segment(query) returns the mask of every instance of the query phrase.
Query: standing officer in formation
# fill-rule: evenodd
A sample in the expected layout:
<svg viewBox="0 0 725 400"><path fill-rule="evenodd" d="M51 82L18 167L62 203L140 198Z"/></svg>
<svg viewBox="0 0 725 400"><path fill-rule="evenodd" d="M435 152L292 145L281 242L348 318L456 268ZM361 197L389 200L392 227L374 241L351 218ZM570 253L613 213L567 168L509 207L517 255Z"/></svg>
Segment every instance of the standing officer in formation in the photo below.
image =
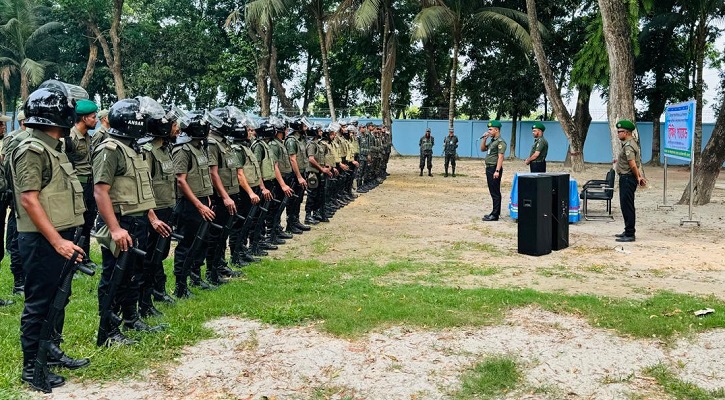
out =
<svg viewBox="0 0 725 400"><path fill-rule="evenodd" d="M71 128L76 121L75 102L65 85L57 81L46 81L27 98L24 108L29 136L10 155L16 208L19 250L26 278L25 285L25 303L20 323L23 358L22 381L32 382L42 325L50 309L52 300L59 286L61 273L66 262L76 253L76 262L82 262L84 250L73 242L75 228L82 225L85 208L83 201L83 190L65 153L61 139L68 136ZM73 369L89 365L89 359L71 359L59 347L62 337L64 322L64 311L56 321L48 364ZM48 386L52 388L64 385L64 377L48 372Z"/></svg>
<svg viewBox="0 0 725 400"><path fill-rule="evenodd" d="M534 138L534 142L529 157L525 159L525 164L530 165L530 172L546 172L546 157L548 153L548 143L543 135L546 128L544 124L540 122L535 122L532 127L532 133Z"/></svg>
<svg viewBox="0 0 725 400"><path fill-rule="evenodd" d="M431 170L432 168L432 156L434 144L434 137L431 136L431 132L430 128L427 128L425 134L421 137L419 141L420 153L420 172L419 176L423 176L423 170L427 162L428 176L432 176Z"/></svg>
<svg viewBox="0 0 725 400"><path fill-rule="evenodd" d="M25 282L25 275L23 271L22 260L19 254L18 243L18 236L15 207L16 207L13 197L13 181L10 168L11 160L10 153L24 140L29 136L24 124L25 120L24 110L20 110L17 115L19 127L2 138L2 148L0 152L0 160L2 163L2 171L0 171L0 178L2 193L0 196L2 210L0 213L1 218L0 225L2 232L0 232L0 239L5 234L5 248L10 258L10 269L14 279L13 289L12 290L13 294L23 294ZM4 301L0 299L0 306L7 304L13 304L12 300ZM0 259L4 258L4 254L2 248L2 241L0 240ZM5 222L7 214L7 226Z"/></svg>
<svg viewBox="0 0 725 400"><path fill-rule="evenodd" d="M306 138L303 130L304 124L310 124L301 118L294 118L289 125L290 132L284 142L290 161L290 165L293 171L295 183L296 184L292 186L297 197L290 198L286 211L287 219L287 224L286 228L288 232L295 233L295 230L300 233L311 230L310 226L302 223L299 217L304 196L308 185L304 175L306 173L309 161L306 155Z"/></svg>
<svg viewBox="0 0 725 400"><path fill-rule="evenodd" d="M481 151L488 151L485 160L487 184L492 200L492 212L482 218L483 221L496 221L499 219L501 210L501 199L502 199L500 187L503 170L502 165L507 145L500 137L501 122L497 120L493 120L488 123L488 131L482 138L481 147ZM487 138L492 138L491 142L487 143Z"/></svg>
<svg viewBox="0 0 725 400"><path fill-rule="evenodd" d="M635 124L628 120L621 120L616 125L619 140L623 143L617 159L616 170L619 176L619 196L620 204L625 224L624 232L615 235L617 242L635 242L635 227L636 220L635 203L634 205L636 186L644 186L647 182L642 172L640 149L637 142L633 137L632 132L636 129Z"/></svg>
<svg viewBox="0 0 725 400"><path fill-rule="evenodd" d="M444 140L444 145L443 143L444 151L445 161L444 165L445 171L444 177L448 177L448 168L450 163L452 170L452 176L455 177L457 148L458 146L458 137L454 133L454 129L450 127L448 136Z"/></svg>
<svg viewBox="0 0 725 400"><path fill-rule="evenodd" d="M76 102L76 108L77 120L70 133L69 140L66 141L66 152L76 171L77 177L83 187L86 210L84 214L84 223L82 231L82 236L90 239L90 233L96 220L97 210L96 202L94 198L94 186L91 162L92 148L90 130L95 128L98 121L96 114L98 108L96 104L89 100L83 99ZM88 239L83 245L84 252L88 256L84 258L84 263L90 268L94 269L98 267L90 258L90 242Z"/></svg>
<svg viewBox="0 0 725 400"><path fill-rule="evenodd" d="M160 136L168 135L170 125L161 106L149 97L119 100L109 109L110 135L96 148L93 155L94 191L100 217L96 227L96 237L107 243L102 249L103 269L98 289L99 303L99 312L102 316L110 310L101 309L103 298L111 296L110 312L123 318L123 329L150 332L160 331L161 327L147 325L138 315L139 292L144 268L144 258L132 253L128 255L129 261L120 278L120 282L114 290L112 282L113 275L121 272L117 267L121 252L129 251L131 247L145 248L148 235L148 212L156 207L149 164L137 141L147 135ZM107 345L118 344L134 344L135 340L126 337L110 318L106 326L99 326L99 332L105 332L107 337L98 337L98 343Z"/></svg>

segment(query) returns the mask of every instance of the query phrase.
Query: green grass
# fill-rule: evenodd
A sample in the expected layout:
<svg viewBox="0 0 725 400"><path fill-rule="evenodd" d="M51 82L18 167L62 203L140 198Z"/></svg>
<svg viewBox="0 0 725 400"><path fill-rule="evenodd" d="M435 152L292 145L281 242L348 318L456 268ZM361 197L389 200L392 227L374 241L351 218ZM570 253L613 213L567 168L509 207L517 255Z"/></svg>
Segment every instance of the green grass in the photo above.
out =
<svg viewBox="0 0 725 400"><path fill-rule="evenodd" d="M492 255L501 255L502 253L497 247L491 244L485 243L469 242L461 241L457 241L452 244L452 249L458 251L475 251L488 253Z"/></svg>
<svg viewBox="0 0 725 400"><path fill-rule="evenodd" d="M666 393L679 400L704 400L721 399L725 398L725 389L720 389L711 391L700 388L690 383L678 379L664 364L659 364L644 371L646 375L653 376Z"/></svg>
<svg viewBox="0 0 725 400"><path fill-rule="evenodd" d="M77 371L63 371L69 377L104 381L124 377L137 377L144 369L157 367L180 355L181 347L215 336L212 331L203 327L204 322L223 316L236 316L253 319L283 327L319 321L319 328L333 335L352 338L392 325L400 325L429 329L490 325L500 322L507 311L513 308L535 305L554 312L580 316L593 325L635 337L657 337L666 339L677 335L725 326L725 313L721 312L699 319L688 311L709 307L723 311L725 303L715 298L702 298L663 292L643 300L615 299L583 295L573 296L540 292L528 289L465 289L435 285L389 282L389 277L414 275L422 270L448 270L436 265L397 261L380 266L368 261L346 260L335 265L312 260L265 260L245 269L248 278L235 281L215 291L199 292L194 299L179 301L175 306L159 306L166 315L155 322L169 322L170 328L162 334L134 335L141 340L138 345L126 348L99 349L94 346L97 327L97 276L92 278L83 276L73 281L73 295L67 312L64 349L73 357L91 357L91 366ZM22 308L20 298L16 305L0 308L0 398L17 398L21 363L19 340L19 319ZM5 261L0 273L0 288L9 292L11 278ZM683 313L672 313L679 308ZM171 265L167 259L167 272Z"/></svg>
<svg viewBox="0 0 725 400"><path fill-rule="evenodd" d="M551 267L537 267L536 271L538 275L546 277L553 277L569 279L584 280L584 275L570 271L569 267L562 265L555 265Z"/></svg>
<svg viewBox="0 0 725 400"><path fill-rule="evenodd" d="M522 374L512 359L504 357L495 357L486 360L476 366L470 371L463 375L461 389L454 398L461 399L486 399L495 397L506 393L517 387L522 378Z"/></svg>

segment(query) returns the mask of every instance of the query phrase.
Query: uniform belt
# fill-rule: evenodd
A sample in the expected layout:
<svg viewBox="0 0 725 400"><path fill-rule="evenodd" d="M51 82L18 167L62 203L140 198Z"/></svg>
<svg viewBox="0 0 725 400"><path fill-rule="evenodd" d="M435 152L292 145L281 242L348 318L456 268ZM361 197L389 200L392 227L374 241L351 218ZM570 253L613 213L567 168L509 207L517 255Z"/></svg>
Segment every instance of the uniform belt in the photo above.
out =
<svg viewBox="0 0 725 400"><path fill-rule="evenodd" d="M496 166L496 164L486 164L486 168L490 168L491 167L495 168Z"/></svg>
<svg viewBox="0 0 725 400"><path fill-rule="evenodd" d="M92 180L92 176L90 175L77 175L77 177L81 184L82 183L88 183L88 181Z"/></svg>
<svg viewBox="0 0 725 400"><path fill-rule="evenodd" d="M620 173L619 176L633 176L633 174L631 173Z"/></svg>
<svg viewBox="0 0 725 400"><path fill-rule="evenodd" d="M545 162L545 160L534 160L529 163L538 163Z"/></svg>

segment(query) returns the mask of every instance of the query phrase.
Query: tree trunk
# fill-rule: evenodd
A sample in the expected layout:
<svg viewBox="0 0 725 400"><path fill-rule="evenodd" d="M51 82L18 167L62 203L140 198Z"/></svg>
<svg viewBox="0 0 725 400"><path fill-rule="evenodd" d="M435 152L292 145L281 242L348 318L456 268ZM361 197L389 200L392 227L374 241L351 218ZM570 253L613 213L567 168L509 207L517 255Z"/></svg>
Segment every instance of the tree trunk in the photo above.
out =
<svg viewBox="0 0 725 400"><path fill-rule="evenodd" d="M126 98L125 87L122 72L120 35L121 23L121 18L124 0L114 0L113 20L111 22L110 36L113 49L113 62L111 66L115 86L118 99L122 99Z"/></svg>
<svg viewBox="0 0 725 400"><path fill-rule="evenodd" d="M21 92L21 101L23 104L28 97L29 95L29 88L28 77L26 73L21 68L20 70L21 86L20 84Z"/></svg>
<svg viewBox="0 0 725 400"><path fill-rule="evenodd" d="M584 156L583 151L586 138L588 134L588 130L592 119L589 109L589 105L592 89L591 87L582 86L578 86L578 94L576 107L573 119L576 130L572 137L572 141L578 142L577 148L581 150L573 155L570 146L569 147L565 161L565 166L571 166L576 170L584 170ZM567 159L570 164L567 165Z"/></svg>
<svg viewBox="0 0 725 400"><path fill-rule="evenodd" d="M623 0L598 0L599 5L602 16L603 32L608 55L610 74L609 100L607 104L613 164L621 146L617 133L616 124L617 120L626 119L635 122L634 95L634 59L628 9ZM638 141L638 134L634 132L635 137Z"/></svg>
<svg viewBox="0 0 725 400"><path fill-rule="evenodd" d="M277 59L277 52L276 48L273 44L271 47L271 55L269 65L270 65L269 70L270 79L273 87L281 104L285 114L290 113L296 113L294 106L292 102L286 95L286 91L279 78L276 67Z"/></svg>
<svg viewBox="0 0 725 400"><path fill-rule="evenodd" d="M120 74L120 59L118 65L119 67L117 73L113 66L117 66L115 58L116 50L114 46L113 53L106 38L99 28L96 22L88 20L86 24L88 28L93 34L100 44L104 54L104 57L108 66L112 73L116 90L118 100L125 98L125 89L123 83L123 78ZM116 32L116 40L118 38ZM120 14L119 16L119 22L120 20ZM119 53L120 49L118 49ZM113 34L112 39L113 41Z"/></svg>
<svg viewBox="0 0 725 400"><path fill-rule="evenodd" d="M332 123L336 121L334 102L331 85L331 80L329 72L327 46L324 32L323 23L321 16L317 16L317 31L321 49L321 54L324 78L330 116Z"/></svg>
<svg viewBox="0 0 725 400"><path fill-rule="evenodd" d="M453 58L451 64L451 68L450 79L451 77L449 96L449 106L448 115L449 129L453 129L455 115L456 101L455 97L457 78L458 57L460 41L460 36L456 33L453 40Z"/></svg>
<svg viewBox="0 0 725 400"><path fill-rule="evenodd" d="M268 44L272 41L267 36L268 32L262 25L247 25L247 33L252 40L257 50L253 52L256 65L255 81L257 98L260 108L260 115L267 118L271 113L271 109L270 104L271 100L267 80L269 74L268 69L270 56L268 50Z"/></svg>
<svg viewBox="0 0 725 400"><path fill-rule="evenodd" d="M540 33L538 27L538 19L534 0L526 0L527 12L531 38L536 60L546 91L547 96L551 101L553 110L557 117L569 141L572 154L582 154L582 145L577 138L580 136L572 118L565 106L559 93L557 90L553 72L546 57ZM583 162L573 162L573 172L582 172L584 167Z"/></svg>
<svg viewBox="0 0 725 400"><path fill-rule="evenodd" d="M707 42L707 22L706 24L707 15L701 12L695 37L696 45L695 43L696 74L694 90L696 105L694 138L693 149L694 165L698 168L702 149L702 122L703 104L704 82L703 74L704 66L704 60Z"/></svg>
<svg viewBox="0 0 725 400"><path fill-rule="evenodd" d="M1 111L2 115L5 115L6 111L5 91L4 86L2 85L0 85L0 113Z"/></svg>
<svg viewBox="0 0 725 400"><path fill-rule="evenodd" d="M719 176L723 162L725 162L725 99L721 104L714 130L711 137L702 153L699 168L696 169L694 177L694 195L693 204L698 205L703 205L709 203L712 195L712 191ZM678 204L684 204L689 203L690 188L688 184Z"/></svg>
<svg viewBox="0 0 725 400"><path fill-rule="evenodd" d="M381 74L381 109L383 122L383 126L391 128L392 124L392 119L390 103L390 98L392 90L392 82L395 69L397 45L393 26L392 16L390 13L390 8L386 6L384 10L384 19L382 51L383 55L382 59Z"/></svg>
<svg viewBox="0 0 725 400"><path fill-rule="evenodd" d="M306 73L304 87L304 92L302 112L303 115L307 113L310 101L311 93L312 89L310 87L312 71L312 56L309 51L307 54L307 60Z"/></svg>
<svg viewBox="0 0 725 400"><path fill-rule="evenodd" d="M515 159L516 143L517 125L518 117L518 113L519 112L515 111L512 114L512 125L510 143L510 152L509 159Z"/></svg>
<svg viewBox="0 0 725 400"><path fill-rule="evenodd" d="M661 112L653 116L652 122L653 124L652 150L651 155L651 159L648 165L655 166L661 166L660 158L661 136L661 125L660 120L661 116Z"/></svg>
<svg viewBox="0 0 725 400"><path fill-rule="evenodd" d="M95 69L95 64L97 60L98 51L98 47L95 43L95 39L90 37L88 38L89 50L89 55L85 71L83 76L80 82L80 86L86 89L93 76Z"/></svg>

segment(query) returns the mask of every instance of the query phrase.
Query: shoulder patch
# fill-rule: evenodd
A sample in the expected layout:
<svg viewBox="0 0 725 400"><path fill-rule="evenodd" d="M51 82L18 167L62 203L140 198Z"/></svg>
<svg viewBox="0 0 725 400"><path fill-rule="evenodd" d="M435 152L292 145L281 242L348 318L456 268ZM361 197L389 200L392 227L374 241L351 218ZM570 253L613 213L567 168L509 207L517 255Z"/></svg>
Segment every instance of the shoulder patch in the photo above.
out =
<svg viewBox="0 0 725 400"><path fill-rule="evenodd" d="M104 140L97 148L98 151L103 150L101 149L107 148L110 150L115 150L118 148L118 144L112 141L106 140Z"/></svg>
<svg viewBox="0 0 725 400"><path fill-rule="evenodd" d="M34 141L29 141L28 145L28 149L38 154L42 154L45 150L45 148L41 144Z"/></svg>
<svg viewBox="0 0 725 400"><path fill-rule="evenodd" d="M153 147L154 146L150 143L145 143L141 148L142 150L147 151L152 151Z"/></svg>

